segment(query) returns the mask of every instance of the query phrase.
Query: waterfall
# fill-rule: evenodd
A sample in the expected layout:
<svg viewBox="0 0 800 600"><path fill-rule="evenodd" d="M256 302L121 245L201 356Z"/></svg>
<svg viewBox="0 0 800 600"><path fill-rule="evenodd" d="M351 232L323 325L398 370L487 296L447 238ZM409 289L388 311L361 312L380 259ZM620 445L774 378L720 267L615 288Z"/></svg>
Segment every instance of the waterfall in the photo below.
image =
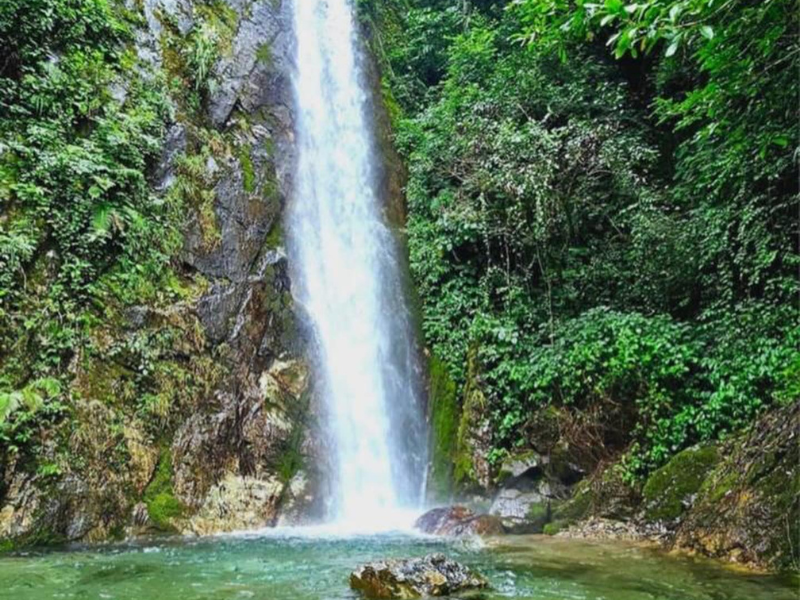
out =
<svg viewBox="0 0 800 600"><path fill-rule="evenodd" d="M296 59L293 80L296 108L296 134L297 160L293 197L288 212L288 246L293 272L293 295L305 314L313 334L317 385L327 407L326 424L335 452L333 458L331 516L336 522L373 530L397 527L399 516L420 506L425 475L426 443L416 352L396 240L383 215L386 199L381 197L378 184L381 167L374 131L373 100L365 80L362 53L353 7L348 0L294 0Z"/></svg>

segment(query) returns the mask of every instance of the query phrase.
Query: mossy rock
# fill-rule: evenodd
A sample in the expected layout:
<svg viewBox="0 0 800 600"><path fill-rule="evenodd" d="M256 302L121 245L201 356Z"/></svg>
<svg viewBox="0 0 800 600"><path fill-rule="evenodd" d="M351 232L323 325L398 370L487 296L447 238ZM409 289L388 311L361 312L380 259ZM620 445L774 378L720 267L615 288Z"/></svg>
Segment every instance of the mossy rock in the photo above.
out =
<svg viewBox="0 0 800 600"><path fill-rule="evenodd" d="M492 447L491 428L487 426L488 420L486 414L488 402L481 388L476 348L468 352L468 366L457 436L454 460L454 481L462 491L485 492L490 487L492 476L488 455Z"/></svg>
<svg viewBox="0 0 800 600"><path fill-rule="evenodd" d="M268 43L263 43L257 50L256 55L256 59L259 64L266 66L272 65L273 61L272 46Z"/></svg>
<svg viewBox="0 0 800 600"><path fill-rule="evenodd" d="M276 219L272 225L265 241L265 244L268 249L274 250L283 246L284 242L284 233L282 224L280 220Z"/></svg>
<svg viewBox="0 0 800 600"><path fill-rule="evenodd" d="M549 536L553 536L565 529L569 526L569 522L565 520L556 520L551 522L544 525L543 529L543 533Z"/></svg>
<svg viewBox="0 0 800 600"><path fill-rule="evenodd" d="M243 181L243 185L245 192L251 194L255 192L256 188L256 176L251 154L251 149L249 145L245 144L240 147L239 152L239 160Z"/></svg>
<svg viewBox="0 0 800 600"><path fill-rule="evenodd" d="M593 499L591 485L589 480L583 480L574 487L572 497L568 500L554 507L552 515L554 521L573 521L585 518L590 514L593 504Z"/></svg>
<svg viewBox="0 0 800 600"><path fill-rule="evenodd" d="M550 499L545 501L531 504L528 509L525 519L528 522L524 532L541 533L546 525L552 521L552 514L553 504Z"/></svg>
<svg viewBox="0 0 800 600"><path fill-rule="evenodd" d="M717 447L711 446L688 448L673 457L667 464L656 471L649 477L643 489L647 518L654 520L674 520L681 516L691 502L691 498L700 490L709 472L718 462Z"/></svg>
<svg viewBox="0 0 800 600"><path fill-rule="evenodd" d="M429 394L431 425L431 468L429 478L429 488L431 499L435 501L445 501L451 497L453 482L453 467L457 438L460 408L455 384L445 363L433 355L429 364L430 381Z"/></svg>
<svg viewBox="0 0 800 600"><path fill-rule="evenodd" d="M541 468L545 462L540 454L532 450L529 450L524 452L512 454L506 457L502 462L499 468L495 481L499 485L512 479L521 476L534 469Z"/></svg>
<svg viewBox="0 0 800 600"><path fill-rule="evenodd" d="M169 450L163 450L153 478L145 490L143 500L147 507L149 517L154 527L160 531L171 532L176 530L174 520L183 516L185 512L185 507L175 496L173 486L173 477L172 458Z"/></svg>
<svg viewBox="0 0 800 600"><path fill-rule="evenodd" d="M719 460L705 477L690 511L682 519L676 534L675 547L690 550L726 560L773 570L799 571L800 564L800 459L796 433L800 430L800 400L786 407L767 413L752 426L720 447Z"/></svg>

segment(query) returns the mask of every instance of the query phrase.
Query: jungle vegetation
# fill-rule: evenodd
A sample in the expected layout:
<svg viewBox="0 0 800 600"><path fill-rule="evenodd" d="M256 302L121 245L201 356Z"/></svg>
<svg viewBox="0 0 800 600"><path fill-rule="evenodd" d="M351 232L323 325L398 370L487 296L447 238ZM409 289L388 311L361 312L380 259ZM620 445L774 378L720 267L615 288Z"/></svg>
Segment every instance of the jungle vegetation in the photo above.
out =
<svg viewBox="0 0 800 600"><path fill-rule="evenodd" d="M664 464L673 454L695 443L721 439L743 428L767 408L796 401L800 395L800 330L798 326L798 93L800 78L800 5L794 0L463 0L363 0L358 4L383 68L383 84L399 148L408 166L408 233L412 272L421 298L424 339L460 389L466 385L468 356L475 355L494 435L493 461L525 444L532 416L544 407L559 407L572 416L582 443L602 456L621 456L626 478L633 481Z"/></svg>

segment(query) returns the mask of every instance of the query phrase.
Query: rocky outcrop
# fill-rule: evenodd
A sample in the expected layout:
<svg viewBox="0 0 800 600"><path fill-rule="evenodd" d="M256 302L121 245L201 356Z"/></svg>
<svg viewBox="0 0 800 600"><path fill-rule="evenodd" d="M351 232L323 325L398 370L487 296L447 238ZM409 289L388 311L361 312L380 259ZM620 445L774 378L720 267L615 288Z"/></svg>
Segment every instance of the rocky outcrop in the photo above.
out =
<svg viewBox="0 0 800 600"><path fill-rule="evenodd" d="M379 561L360 566L350 576L350 586L370 599L403 599L434 596L438 597L485 589L488 584L485 578L463 565L448 559L443 554L434 554L421 558Z"/></svg>
<svg viewBox="0 0 800 600"><path fill-rule="evenodd" d="M472 356L465 393L461 403L457 447L442 453L456 462L452 480L456 495L470 500L476 506L491 499L489 514L497 520L505 533L536 533L596 539L650 541L671 549L687 551L766 570L797 570L800 563L800 422L800 400L769 412L748 429L721 442L696 445L679 452L642 482L630 482L620 462L624 447L611 454L593 448L585 441L592 438L565 408L547 407L534 412L524 426L528 446L509 454L501 463L490 466L487 459L490 434L481 415L484 400L476 365ZM452 535L478 516L463 507L430 511L417 526L429 533ZM436 485L447 490L448 481Z"/></svg>
<svg viewBox="0 0 800 600"><path fill-rule="evenodd" d="M685 514L681 515L671 546L735 562L770 569L784 570L800 568L800 400L791 405L764 417L746 434L723 445L709 470L707 462L701 466L704 472L696 492L683 497Z"/></svg>
<svg viewBox="0 0 800 600"><path fill-rule="evenodd" d="M177 293L167 290L160 295L179 299L126 308L97 329L89 352L76 354L72 366L75 418L44 440L34 471L20 462L5 464L0 490L0 539L6 546L62 540L94 541L150 529L203 533L302 521L305 515L319 515L324 491L317 479L326 455L316 425L319 410L309 379L303 333L295 320L287 258L283 247L281 215L291 187L292 164L291 11L288 3L270 0L223 0L212 3L195 0L129 0L125 9L142 16L135 38L137 60L128 77L170 82L165 100L170 114L159 160L147 174L154 196L185 211L180 247L173 258ZM186 58L200 35L211 35L216 56L204 82ZM129 84L124 73L112 94L124 103Z"/></svg>
<svg viewBox="0 0 800 600"><path fill-rule="evenodd" d="M760 569L773 570L796 570L800 562L800 448L797 441L800 430L800 400L766 414L745 432L720 444L690 447L674 456L666 465L652 473L640 490L623 483L613 468L609 468L576 486L573 496L553 511L553 521L548 532L566 536L610 539L649 540L671 549L696 553Z"/></svg>
<svg viewBox="0 0 800 600"><path fill-rule="evenodd" d="M498 535L504 533L502 521L496 517L484 514L476 514L468 508L463 506L452 506L432 509L418 518L414 525L415 528L424 533L435 535L458 537L462 537L475 535L482 536Z"/></svg>
<svg viewBox="0 0 800 600"><path fill-rule="evenodd" d="M493 473L488 457L492 447L493 433L487 412L488 403L483 392L479 376L476 352L472 351L470 355L466 384L464 390L456 444L455 457L454 478L459 487L463 490L485 493L492 489Z"/></svg>
<svg viewBox="0 0 800 600"><path fill-rule="evenodd" d="M552 520L552 510L570 495L568 482L555 476L550 469L550 457L541 455L534 451L528 451L507 457L501 465L497 479L501 485L494 497L489 513L502 519L505 530L510 533L541 533L544 525Z"/></svg>
<svg viewBox="0 0 800 600"><path fill-rule="evenodd" d="M250 530L271 526L275 520L282 491L284 486L277 478L269 479L245 477L228 474L224 479L213 486L205 496L203 504L189 522L185 532L203 535L216 532Z"/></svg>
<svg viewBox="0 0 800 600"><path fill-rule="evenodd" d="M311 430L314 409L304 359L303 342L294 319L287 260L282 247L280 215L291 184L292 146L291 86L289 81L291 26L288 4L266 0L246 2L231 0L211 8L183 0L162 3L148 3L145 9L151 29L158 38L165 68L170 69L169 49L185 42L198 27L224 23L215 30L221 52L209 75L210 84L203 104L210 127L199 117L181 117L168 137L157 186L166 195L188 177L180 161L187 155L199 156L204 164L202 175L190 174L202 197L207 189L210 204L189 214L181 256L186 265L206 278L210 285L194 307L209 348L226 371L197 410L177 426L171 446L175 497L193 516L185 528L200 534L274 524L288 483L301 466L303 453L314 451Z"/></svg>

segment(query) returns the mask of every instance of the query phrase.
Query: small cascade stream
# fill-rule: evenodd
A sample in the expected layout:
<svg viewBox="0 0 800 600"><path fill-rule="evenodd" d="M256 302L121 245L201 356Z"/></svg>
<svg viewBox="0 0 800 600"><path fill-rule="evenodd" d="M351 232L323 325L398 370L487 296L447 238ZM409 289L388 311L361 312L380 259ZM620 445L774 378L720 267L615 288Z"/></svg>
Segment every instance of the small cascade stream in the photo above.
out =
<svg viewBox="0 0 800 600"><path fill-rule="evenodd" d="M403 525L403 515L419 507L422 498L426 456L426 439L413 329L405 299L397 243L384 218L384 204L377 184L381 166L374 136L371 95L365 80L362 51L352 4L347 0L294 0L296 63L293 81L297 114L296 121L297 164L295 190L288 216L289 249L295 298L307 317L313 334L318 384L328 411L326 422L334 449L332 482L335 492L330 511L333 522L371 532Z"/></svg>

